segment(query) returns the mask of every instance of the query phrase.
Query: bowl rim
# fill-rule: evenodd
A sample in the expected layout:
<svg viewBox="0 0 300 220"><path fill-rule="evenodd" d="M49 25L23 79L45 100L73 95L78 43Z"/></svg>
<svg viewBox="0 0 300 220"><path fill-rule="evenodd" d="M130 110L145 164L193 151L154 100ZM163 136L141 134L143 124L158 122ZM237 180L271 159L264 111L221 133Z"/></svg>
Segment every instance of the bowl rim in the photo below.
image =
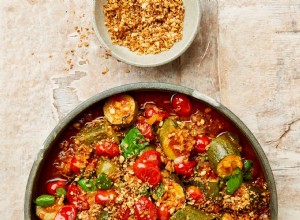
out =
<svg viewBox="0 0 300 220"><path fill-rule="evenodd" d="M151 67L160 66L168 63L173 61L184 53L191 45L199 32L200 28L200 24L202 17L202 9L200 1L198 0L195 1L198 7L198 12L197 10L198 16L197 21L196 28L192 35L190 36L189 40L185 46L180 49L178 53L176 53L167 59L163 59L163 61L158 62L149 64L145 63L137 62L132 62L121 56L110 49L110 48L103 39L98 28L96 18L96 10L97 4L99 0L94 0L93 3L93 16L92 21L94 29L94 31L100 43L106 50L110 51L110 54L119 60L123 62L134 66L143 67Z"/></svg>
<svg viewBox="0 0 300 220"><path fill-rule="evenodd" d="M184 94L195 98L209 105L217 111L222 114L233 123L248 140L261 164L271 195L270 210L272 220L278 220L278 203L276 186L274 177L268 160L262 148L255 137L245 124L232 112L222 104L207 96L197 91L190 88L178 85L165 83L153 82L149 82L147 83L135 83L123 85L106 90L93 96L80 104L62 119L51 132L44 142L35 159L31 169L26 188L24 210L24 219L32 219L31 209L33 198L32 194L34 185L37 183L37 176L41 170L43 159L47 156L56 140L70 123L78 116L88 108L98 102L115 94L140 90L150 90L167 91Z"/></svg>

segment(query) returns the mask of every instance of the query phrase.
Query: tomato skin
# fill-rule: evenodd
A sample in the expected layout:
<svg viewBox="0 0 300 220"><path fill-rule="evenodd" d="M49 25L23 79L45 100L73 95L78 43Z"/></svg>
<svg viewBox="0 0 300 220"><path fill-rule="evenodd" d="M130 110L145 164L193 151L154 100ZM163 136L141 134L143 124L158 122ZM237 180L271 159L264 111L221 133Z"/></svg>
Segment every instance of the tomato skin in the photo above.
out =
<svg viewBox="0 0 300 220"><path fill-rule="evenodd" d="M99 204L104 204L102 205L109 203L114 202L117 196L118 196L116 192L113 190L99 190L95 196L95 202Z"/></svg>
<svg viewBox="0 0 300 220"><path fill-rule="evenodd" d="M55 217L55 219L53 220L76 220L77 210L76 212L76 207L72 205L64 205L59 211Z"/></svg>
<svg viewBox="0 0 300 220"><path fill-rule="evenodd" d="M145 163L146 162L151 162L155 164L159 167L160 167L162 162L161 161L161 155L158 151L154 150L151 150L144 152L139 158L138 160L141 162Z"/></svg>
<svg viewBox="0 0 300 220"><path fill-rule="evenodd" d="M147 123L145 122L138 122L137 125L137 127L143 136L148 139L151 140L155 139L155 135L153 129L153 127Z"/></svg>
<svg viewBox="0 0 300 220"><path fill-rule="evenodd" d="M206 151L206 147L211 141L207 136L203 135L197 135L195 138L196 142L195 147L196 152L201 153L207 152Z"/></svg>
<svg viewBox="0 0 300 220"><path fill-rule="evenodd" d="M71 160L71 170L76 174L80 174L80 168L75 165L79 162L74 156Z"/></svg>
<svg viewBox="0 0 300 220"><path fill-rule="evenodd" d="M183 162L178 163L174 165L175 171L177 173L187 177L191 177L194 173L193 169L196 165L196 161L186 161L188 162L183 161Z"/></svg>
<svg viewBox="0 0 300 220"><path fill-rule="evenodd" d="M158 167L155 163L151 162L142 162L138 159L133 166L133 170L135 174L138 178L144 182L148 182L150 184L154 186L156 186L161 182L162 178L162 176Z"/></svg>
<svg viewBox="0 0 300 220"><path fill-rule="evenodd" d="M186 190L187 196L197 202L200 203L204 202L204 198L205 198L204 194L198 187L194 186L189 186Z"/></svg>
<svg viewBox="0 0 300 220"><path fill-rule="evenodd" d="M157 213L156 206L146 197L140 197L138 201L136 202L134 206L134 210L138 220L156 220L157 218Z"/></svg>
<svg viewBox="0 0 300 220"><path fill-rule="evenodd" d="M120 210L118 216L120 220L128 220L130 216L130 210L127 206L125 210L122 208Z"/></svg>
<svg viewBox="0 0 300 220"><path fill-rule="evenodd" d="M192 106L190 101L187 96L186 96L182 94L177 94L173 96L171 102L172 100L172 105L176 113L181 116L186 116L190 115L192 110Z"/></svg>
<svg viewBox="0 0 300 220"><path fill-rule="evenodd" d="M164 119L169 117L169 114L166 112L162 110L153 108L150 108L146 110L145 113L145 117L149 119L150 118L154 116L155 115L159 116L157 117L157 121L161 121L164 120Z"/></svg>
<svg viewBox="0 0 300 220"><path fill-rule="evenodd" d="M65 186L67 182L67 180L62 179L60 180L48 182L46 186L48 194L56 196L56 189L59 188L65 188Z"/></svg>
<svg viewBox="0 0 300 220"><path fill-rule="evenodd" d="M169 212L168 207L165 205L160 205L158 208L158 219L161 220L169 220L171 216Z"/></svg>
<svg viewBox="0 0 300 220"><path fill-rule="evenodd" d="M89 204L87 200L87 196L85 195L83 190L75 184L70 184L67 191L67 198L71 205L73 205L80 211L90 209Z"/></svg>
<svg viewBox="0 0 300 220"><path fill-rule="evenodd" d="M96 153L100 156L106 156L110 158L114 158L114 157L119 155L120 154L120 150L118 145L112 142L108 141L101 141L101 142L95 145L96 151Z"/></svg>

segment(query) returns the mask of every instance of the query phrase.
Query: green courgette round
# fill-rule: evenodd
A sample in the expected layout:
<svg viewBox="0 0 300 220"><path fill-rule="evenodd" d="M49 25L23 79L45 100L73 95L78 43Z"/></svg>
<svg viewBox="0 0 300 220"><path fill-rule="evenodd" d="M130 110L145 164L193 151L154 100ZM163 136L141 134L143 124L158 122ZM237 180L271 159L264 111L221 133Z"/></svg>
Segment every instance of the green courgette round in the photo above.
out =
<svg viewBox="0 0 300 220"><path fill-rule="evenodd" d="M240 145L239 147L238 142L235 138L235 135L232 134L228 132L224 133L223 133L216 138L212 140L208 147L208 158L211 165L216 174L222 178L226 177L234 173L236 169L236 168L240 168L242 171L243 165L242 159L239 152Z"/></svg>

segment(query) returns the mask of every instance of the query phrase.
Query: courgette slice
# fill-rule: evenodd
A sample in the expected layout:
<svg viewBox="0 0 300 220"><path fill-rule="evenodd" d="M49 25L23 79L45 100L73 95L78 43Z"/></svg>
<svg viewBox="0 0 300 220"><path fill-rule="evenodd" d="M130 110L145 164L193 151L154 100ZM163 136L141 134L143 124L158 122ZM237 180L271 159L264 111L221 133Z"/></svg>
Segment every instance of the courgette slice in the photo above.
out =
<svg viewBox="0 0 300 220"><path fill-rule="evenodd" d="M234 135L228 132L227 132L220 135L216 138L212 140L208 147L208 157L210 164L217 175L221 177L222 178L227 177L235 172L236 168L240 168L242 171L243 165L242 159L239 152L240 145L239 147L238 143L238 139L237 141Z"/></svg>
<svg viewBox="0 0 300 220"><path fill-rule="evenodd" d="M230 214L226 213L222 215L221 220L234 220L232 216Z"/></svg>
<svg viewBox="0 0 300 220"><path fill-rule="evenodd" d="M89 123L76 135L74 140L76 144L80 144L91 145L96 143L104 139L109 138L113 139L118 145L120 143L119 138L117 134L113 129L111 125L104 119L96 119Z"/></svg>
<svg viewBox="0 0 300 220"><path fill-rule="evenodd" d="M111 96L105 103L103 108L104 114L104 115L111 124L118 125L129 125L133 123L136 119L137 118L138 108L137 104L134 99L130 95L126 94L118 94L120 95Z"/></svg>
<svg viewBox="0 0 300 220"><path fill-rule="evenodd" d="M175 213L170 219L171 220L188 220L186 219L193 220L211 220L215 219L215 215L211 214L209 214L203 211L191 206L186 206Z"/></svg>
<svg viewBox="0 0 300 220"><path fill-rule="evenodd" d="M171 119L167 119L163 124L159 132L159 139L163 150L166 155L169 159L173 160L180 156L181 156L179 151L176 151L173 147L171 143L170 135L174 132L175 132L178 126L176 121Z"/></svg>

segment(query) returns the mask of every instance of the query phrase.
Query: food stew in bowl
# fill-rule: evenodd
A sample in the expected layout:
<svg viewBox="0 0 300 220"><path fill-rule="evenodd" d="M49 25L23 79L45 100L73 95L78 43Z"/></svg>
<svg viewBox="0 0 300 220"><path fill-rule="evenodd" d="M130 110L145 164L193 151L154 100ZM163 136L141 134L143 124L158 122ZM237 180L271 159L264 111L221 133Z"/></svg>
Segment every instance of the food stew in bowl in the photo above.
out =
<svg viewBox="0 0 300 220"><path fill-rule="evenodd" d="M223 220L238 219L270 219L270 193L258 159L244 136L229 120L206 104L200 101L182 94L168 92L145 91L114 95L87 110L66 129L55 147L51 150L38 181L37 196L34 201L36 214L40 219L71 220L80 219L99 220L103 219L174 220L202 220L219 219Z"/></svg>

